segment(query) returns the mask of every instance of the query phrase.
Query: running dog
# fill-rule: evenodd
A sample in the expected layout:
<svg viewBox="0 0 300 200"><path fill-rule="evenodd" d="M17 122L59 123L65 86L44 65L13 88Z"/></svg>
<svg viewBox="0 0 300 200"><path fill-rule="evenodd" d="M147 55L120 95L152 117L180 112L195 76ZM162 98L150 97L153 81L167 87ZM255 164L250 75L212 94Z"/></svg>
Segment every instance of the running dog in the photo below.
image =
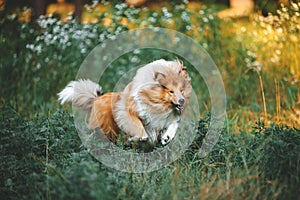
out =
<svg viewBox="0 0 300 200"><path fill-rule="evenodd" d="M160 142L164 145L171 141L175 135L180 123L183 111L187 106L192 93L192 89L191 80L187 72L187 68L179 61L168 61L161 59L148 64L138 70L132 81L125 88L122 92L112 92L103 94L101 88L98 84L88 80L71 81L58 95L61 103L71 102L82 109L88 111L89 115L88 127L91 129L100 128L101 132L112 141L116 142L121 132L125 132L129 141L148 141L154 145Z"/></svg>

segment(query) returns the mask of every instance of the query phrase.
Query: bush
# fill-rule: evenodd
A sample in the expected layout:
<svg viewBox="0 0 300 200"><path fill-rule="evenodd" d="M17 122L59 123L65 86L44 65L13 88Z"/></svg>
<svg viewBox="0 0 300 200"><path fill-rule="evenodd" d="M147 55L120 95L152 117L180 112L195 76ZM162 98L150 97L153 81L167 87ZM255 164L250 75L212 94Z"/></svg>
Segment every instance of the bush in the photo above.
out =
<svg viewBox="0 0 300 200"><path fill-rule="evenodd" d="M47 188L46 182L48 167L53 165L59 168L64 166L64 160L68 157L71 152L78 152L80 149L80 143L73 124L71 116L68 113L58 112L54 114L49 118L41 118L39 117L29 121L23 119L11 109L5 106L1 108L1 121L0 125L1 133L1 142L0 147L1 151L1 165L0 169L1 177L1 193L9 199L17 197L28 198L42 198Z"/></svg>
<svg viewBox="0 0 300 200"><path fill-rule="evenodd" d="M283 199L295 199L299 197L297 195L300 191L299 185L300 177L300 169L299 165L300 161L300 130L286 126L280 126L273 123L270 128L267 128L262 132L264 140L264 144L261 148L261 153L259 161L259 169L266 180L272 182L278 182L282 184L285 188L280 196Z"/></svg>
<svg viewBox="0 0 300 200"><path fill-rule="evenodd" d="M3 41L0 45L0 49L7 49L0 56L1 60L0 67L1 77L0 82L3 88L1 91L1 100L13 106L16 111L24 115L32 117L37 109L46 114L48 111L56 108L56 95L69 81L74 79L79 68L84 59L93 48L109 37L116 35L128 29L132 26L137 27L145 23L151 27L156 26L168 27L173 26L174 29L193 35L198 34L198 39L207 46L210 40L214 40L211 29L215 29L215 25L217 20L214 16L212 11L208 9L204 9L196 16L204 23L198 23L197 26L192 26L191 17L192 13L188 12L185 4L175 5L173 12L166 7L162 8L161 12L154 11L143 12L138 8L129 8L124 4L117 4L105 13L97 16L100 21L108 16L112 16L112 23L107 26L98 23L90 24L80 24L75 20L71 19L68 23L63 23L58 19L54 17L40 17L36 22L24 23L18 22L16 18L8 17L4 17L0 22L1 27L0 34ZM118 71L117 76L128 71L133 63L137 66L160 58L170 58L174 59L176 55L170 56L170 53L154 50L152 51L142 50L137 53L131 52L114 62L106 74L106 78L101 83L105 90L111 90L113 85L118 81L115 71ZM125 17L129 20L124 24L121 20ZM151 15L153 20L148 20ZM199 34L199 32L203 33L203 36Z"/></svg>
<svg viewBox="0 0 300 200"><path fill-rule="evenodd" d="M136 198L140 197L149 198L153 196L152 192L156 190L156 199L171 198L175 196L190 197L204 194L209 198L239 198L243 197L252 198L278 198L293 199L299 190L299 155L300 143L299 130L284 126L274 125L268 129L260 122L248 133L242 133L235 135L223 131L218 142L208 156L204 158L199 158L197 153L208 126L209 116L200 120L196 139L189 149L175 162L161 170L154 172L142 174L129 174L115 171L104 166L96 160L83 148L74 126L73 118L64 111L58 111L46 117L37 117L30 120L24 120L9 107L5 106L1 108L1 141L0 145L1 161L0 173L2 178L1 187L1 193L8 199L17 198L67 198L78 199L87 198L98 199L104 196L108 199L117 197L122 198ZM183 191L182 188L189 188Z"/></svg>

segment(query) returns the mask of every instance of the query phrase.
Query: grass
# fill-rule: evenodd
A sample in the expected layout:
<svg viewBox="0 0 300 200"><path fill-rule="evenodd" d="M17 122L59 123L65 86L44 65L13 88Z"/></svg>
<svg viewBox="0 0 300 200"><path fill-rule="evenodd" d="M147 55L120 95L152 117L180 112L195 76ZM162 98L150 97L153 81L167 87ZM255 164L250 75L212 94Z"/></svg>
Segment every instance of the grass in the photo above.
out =
<svg viewBox="0 0 300 200"><path fill-rule="evenodd" d="M145 10L110 4L102 16L94 12L89 14L97 18L97 23L85 25L73 21L62 23L54 18L41 18L38 22L22 23L8 15L1 19L0 44L1 98L0 127L1 132L0 149L1 154L0 177L0 194L7 199L136 199L289 199L298 199L299 187L300 164L299 77L299 31L299 20L286 20L298 17L295 5L281 8L279 12L263 19L259 14L254 14L249 19L221 20L216 17L217 10L203 5L194 10L192 4L168 5L163 9L159 8ZM209 52L221 72L226 89L228 105L226 123L218 142L207 157L201 158L197 153L208 130L209 120L210 97L204 82L189 66L194 88L197 92L201 113L196 129L196 137L192 144L179 159L163 169L148 173L135 174L120 172L107 167L96 160L82 145L75 128L70 106L61 107L58 103L56 94L71 80L73 80L81 63L91 49L108 37L130 29L145 26L160 26L172 28L193 37ZM129 71L132 65L131 58L135 57L134 65L162 58L170 59L176 56L165 52L156 50L148 51L130 52L113 62L100 83L106 92L112 90L122 71ZM110 25L103 23L108 16L112 16Z"/></svg>

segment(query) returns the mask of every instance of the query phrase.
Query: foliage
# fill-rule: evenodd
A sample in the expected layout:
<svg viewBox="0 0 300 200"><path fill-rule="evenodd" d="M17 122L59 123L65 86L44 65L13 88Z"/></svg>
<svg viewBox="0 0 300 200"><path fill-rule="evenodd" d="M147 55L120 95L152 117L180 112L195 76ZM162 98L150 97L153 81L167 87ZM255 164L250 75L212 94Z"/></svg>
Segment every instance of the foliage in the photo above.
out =
<svg viewBox="0 0 300 200"><path fill-rule="evenodd" d="M277 181L285 184L285 187L289 187L289 192L283 191L282 198L287 199L294 199L298 198L296 194L299 192L299 183L300 171L299 166L300 160L300 156L298 152L300 151L300 130L291 128L286 126L279 126L272 123L272 126L263 130L263 135L265 140L262 149L260 161L260 170L262 171L262 175L268 180L273 181Z"/></svg>
<svg viewBox="0 0 300 200"><path fill-rule="evenodd" d="M73 118L67 112L59 110L47 117L37 117L31 120L24 120L17 113L11 112L10 108L2 107L1 118L1 163L0 171L2 179L1 184L1 190L2 196L8 199L19 198L70 198L75 199L90 198L94 199L129 198L152 198L163 199L177 197L191 197L222 198L280 198L291 199L297 197L299 178L299 155L300 143L299 130L284 126L273 125L269 128L257 125L248 133L242 133L233 137L230 133L223 132L212 152L205 158L197 157L198 146L192 145L178 161L156 172L140 174L130 174L114 171L102 165L91 156L88 151L83 148L74 126ZM206 134L207 129L203 128L208 126L210 115L200 120L198 128L200 137Z"/></svg>
<svg viewBox="0 0 300 200"><path fill-rule="evenodd" d="M67 24L61 23L58 19L41 17L36 24L21 24L15 20L11 20L7 19L2 21L1 36L4 42L0 44L2 48L7 50L1 56L3 61L0 66L1 74L1 84L3 87L2 96L3 100L12 103L16 109L20 112L39 109L49 109L52 104L46 105L44 104L53 101L56 97L52 95L57 93L62 86L75 77L77 71L81 63L90 50L97 44L111 34L108 30L104 31L102 27L96 25L92 26L79 24L74 20ZM12 35L10 31L14 27L18 28ZM16 40L20 34L21 38ZM48 92L53 90L53 94ZM16 83L10 84L16 80Z"/></svg>

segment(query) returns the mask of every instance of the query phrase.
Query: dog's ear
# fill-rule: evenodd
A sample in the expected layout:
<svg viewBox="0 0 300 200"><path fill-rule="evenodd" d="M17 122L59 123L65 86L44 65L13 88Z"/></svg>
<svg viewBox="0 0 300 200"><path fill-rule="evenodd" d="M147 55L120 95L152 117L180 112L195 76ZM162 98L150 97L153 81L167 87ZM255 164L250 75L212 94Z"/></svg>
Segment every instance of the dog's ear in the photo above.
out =
<svg viewBox="0 0 300 200"><path fill-rule="evenodd" d="M187 68L186 66L182 65L180 68L179 73L178 74L183 77L186 78L188 77Z"/></svg>
<svg viewBox="0 0 300 200"><path fill-rule="evenodd" d="M179 75L181 73L187 73L187 67L182 65L179 71Z"/></svg>
<svg viewBox="0 0 300 200"><path fill-rule="evenodd" d="M166 75L160 72L155 72L154 76L154 80L158 80L166 78Z"/></svg>
<svg viewBox="0 0 300 200"><path fill-rule="evenodd" d="M160 84L164 84L163 83L166 77L166 75L160 72L155 72L154 76L154 80L160 83Z"/></svg>
<svg viewBox="0 0 300 200"><path fill-rule="evenodd" d="M178 59L176 60L178 65L179 65L179 69L178 73L179 75L184 77L187 78L188 77L187 68L188 67L184 66L183 62L180 60Z"/></svg>

